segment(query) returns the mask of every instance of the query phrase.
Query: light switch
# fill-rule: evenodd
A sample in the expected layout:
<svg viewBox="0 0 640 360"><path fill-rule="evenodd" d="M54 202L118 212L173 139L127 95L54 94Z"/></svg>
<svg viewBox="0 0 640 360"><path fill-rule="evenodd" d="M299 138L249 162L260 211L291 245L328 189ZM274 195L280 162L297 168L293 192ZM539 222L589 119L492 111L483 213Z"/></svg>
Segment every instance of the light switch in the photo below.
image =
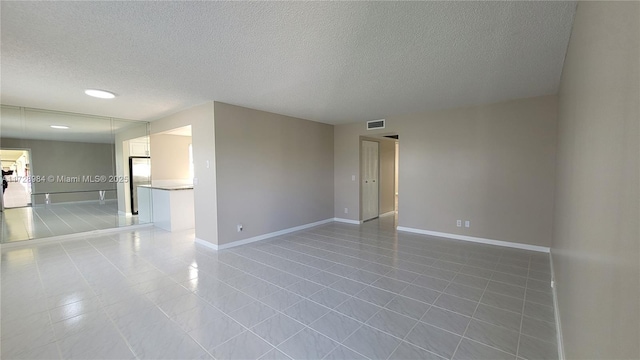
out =
<svg viewBox="0 0 640 360"><path fill-rule="evenodd" d="M352 175L352 181L355 181L356 180L356 176L354 175Z"/></svg>

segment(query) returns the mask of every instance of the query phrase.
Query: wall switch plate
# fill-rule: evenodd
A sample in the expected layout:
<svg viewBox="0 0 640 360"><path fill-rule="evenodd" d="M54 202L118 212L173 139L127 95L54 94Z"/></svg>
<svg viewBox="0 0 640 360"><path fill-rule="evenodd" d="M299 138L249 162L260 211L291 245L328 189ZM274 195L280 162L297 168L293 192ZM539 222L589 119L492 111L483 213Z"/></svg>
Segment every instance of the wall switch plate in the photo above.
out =
<svg viewBox="0 0 640 360"><path fill-rule="evenodd" d="M243 226L242 224L238 224L237 227L237 232L239 232L243 231Z"/></svg>
<svg viewBox="0 0 640 360"><path fill-rule="evenodd" d="M352 181L355 181L356 180L356 176L354 175L352 175Z"/></svg>
<svg viewBox="0 0 640 360"><path fill-rule="evenodd" d="M462 227L462 220L457 220L456 225L458 227Z"/></svg>
<svg viewBox="0 0 640 360"><path fill-rule="evenodd" d="M466 220L468 221L465 221L465 227L468 228L470 227L470 221Z"/></svg>
<svg viewBox="0 0 640 360"><path fill-rule="evenodd" d="M348 214L348 208L344 208L344 213L347 214Z"/></svg>

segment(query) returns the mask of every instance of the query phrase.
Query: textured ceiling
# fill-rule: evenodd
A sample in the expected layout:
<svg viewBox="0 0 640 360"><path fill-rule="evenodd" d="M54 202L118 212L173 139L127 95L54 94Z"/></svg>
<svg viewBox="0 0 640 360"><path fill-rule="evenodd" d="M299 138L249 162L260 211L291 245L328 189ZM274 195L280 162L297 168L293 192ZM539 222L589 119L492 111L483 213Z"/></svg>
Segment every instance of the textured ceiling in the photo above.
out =
<svg viewBox="0 0 640 360"><path fill-rule="evenodd" d="M341 123L384 118L388 116L556 93L575 10L575 2L133 2L127 1L53 2L1 1L1 100L3 104L25 106L140 120L152 120L197 104L213 100L329 123ZM120 95L115 100L97 100L82 94L85 88L107 89Z"/></svg>

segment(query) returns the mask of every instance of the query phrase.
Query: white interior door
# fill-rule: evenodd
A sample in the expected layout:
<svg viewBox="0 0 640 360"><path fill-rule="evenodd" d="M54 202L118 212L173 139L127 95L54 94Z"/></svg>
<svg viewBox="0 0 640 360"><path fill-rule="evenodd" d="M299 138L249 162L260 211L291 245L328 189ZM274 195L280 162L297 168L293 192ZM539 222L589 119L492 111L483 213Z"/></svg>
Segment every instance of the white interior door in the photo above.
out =
<svg viewBox="0 0 640 360"><path fill-rule="evenodd" d="M379 143L372 141L362 141L361 154L362 165L361 163L362 208L362 215L364 221L378 217L379 213Z"/></svg>

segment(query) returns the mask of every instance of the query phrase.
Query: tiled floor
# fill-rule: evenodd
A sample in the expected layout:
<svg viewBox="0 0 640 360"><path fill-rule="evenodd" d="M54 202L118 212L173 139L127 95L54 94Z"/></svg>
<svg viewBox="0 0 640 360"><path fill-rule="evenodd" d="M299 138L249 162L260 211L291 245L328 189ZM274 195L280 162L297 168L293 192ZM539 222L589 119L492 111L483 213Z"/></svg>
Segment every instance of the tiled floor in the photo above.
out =
<svg viewBox="0 0 640 360"><path fill-rule="evenodd" d="M24 183L16 181L12 177L8 177L8 186L3 194L4 208L11 208L28 206L31 202L31 191L29 183Z"/></svg>
<svg viewBox="0 0 640 360"><path fill-rule="evenodd" d="M118 214L116 200L107 200L103 205L99 201L91 202L56 204L8 209L0 213L0 243L6 243L38 238L43 238L97 230L138 224L137 216L129 217Z"/></svg>
<svg viewBox="0 0 640 360"><path fill-rule="evenodd" d="M151 229L29 247L5 248L2 252L2 283L1 334L3 359L75 358L270 359L520 359L557 358L553 309L549 281L549 260L546 254L433 238L392 231L389 218L360 226L332 223L276 238L217 252L193 244L194 233L172 233Z"/></svg>

